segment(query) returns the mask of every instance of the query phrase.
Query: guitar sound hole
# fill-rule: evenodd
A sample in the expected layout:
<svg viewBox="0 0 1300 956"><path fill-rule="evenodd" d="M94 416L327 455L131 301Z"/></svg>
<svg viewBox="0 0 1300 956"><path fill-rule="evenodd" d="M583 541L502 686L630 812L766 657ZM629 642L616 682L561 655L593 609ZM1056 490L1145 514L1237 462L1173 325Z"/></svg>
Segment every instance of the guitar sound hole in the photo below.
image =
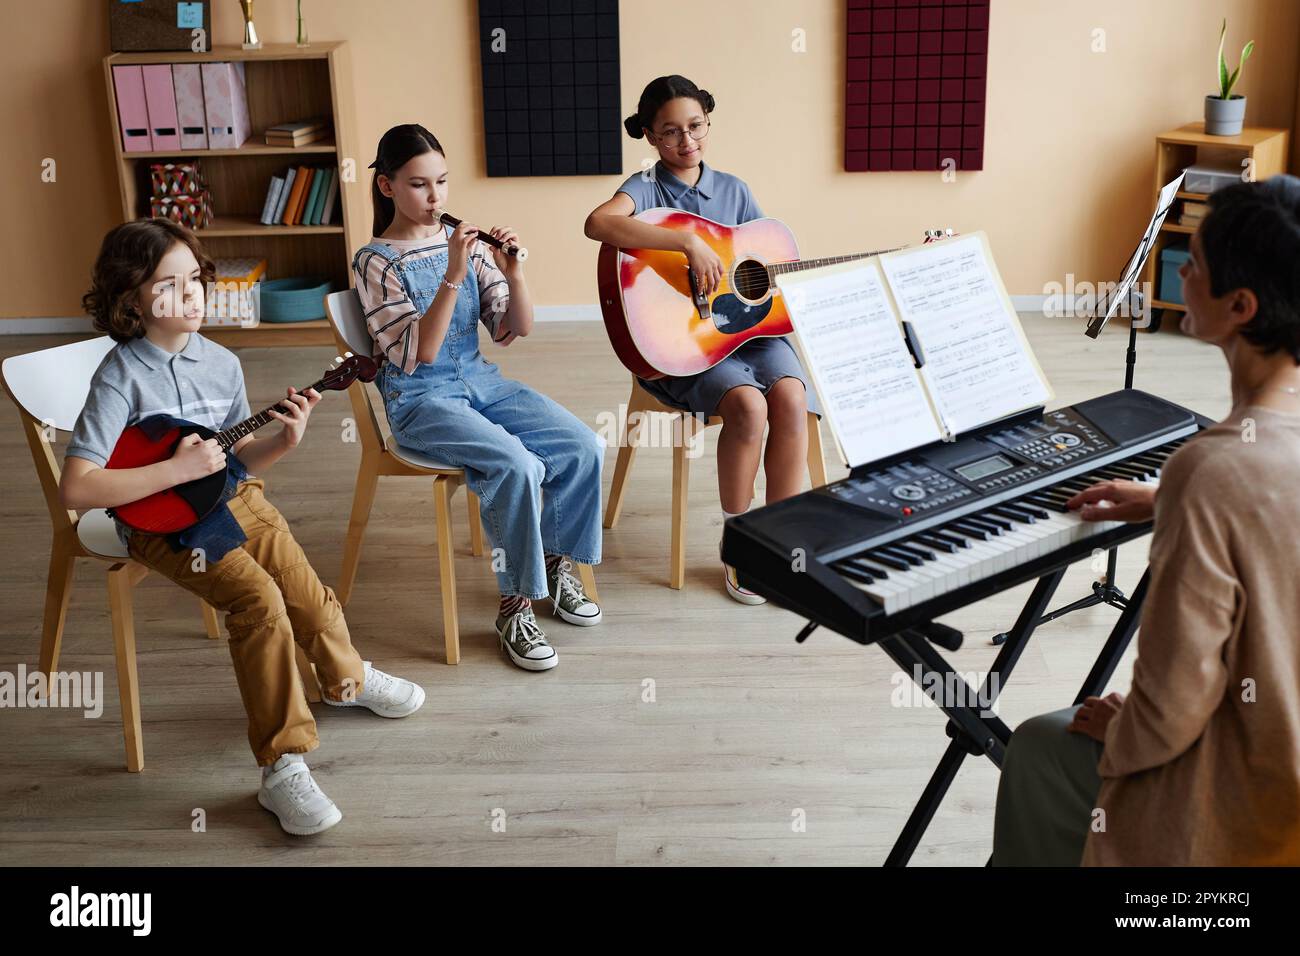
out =
<svg viewBox="0 0 1300 956"><path fill-rule="evenodd" d="M734 274L733 288L736 293L746 299L753 301L761 300L767 293L770 287L770 280L765 266L753 259L746 259L737 264Z"/></svg>

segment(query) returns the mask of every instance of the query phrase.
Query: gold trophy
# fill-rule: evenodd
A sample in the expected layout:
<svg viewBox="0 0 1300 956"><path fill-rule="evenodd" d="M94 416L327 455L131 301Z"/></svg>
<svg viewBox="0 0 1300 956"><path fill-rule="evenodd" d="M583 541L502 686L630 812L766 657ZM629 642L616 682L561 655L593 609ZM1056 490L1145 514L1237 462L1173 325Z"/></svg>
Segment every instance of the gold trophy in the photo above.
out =
<svg viewBox="0 0 1300 956"><path fill-rule="evenodd" d="M261 49L262 45L253 21L253 0L240 0L245 26L242 48L246 50L254 50Z"/></svg>

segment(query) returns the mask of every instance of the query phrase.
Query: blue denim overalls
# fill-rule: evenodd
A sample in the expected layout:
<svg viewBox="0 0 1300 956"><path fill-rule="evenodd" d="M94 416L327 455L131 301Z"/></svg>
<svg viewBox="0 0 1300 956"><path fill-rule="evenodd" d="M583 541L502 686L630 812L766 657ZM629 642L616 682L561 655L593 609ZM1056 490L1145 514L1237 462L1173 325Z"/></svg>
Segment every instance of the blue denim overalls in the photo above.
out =
<svg viewBox="0 0 1300 956"><path fill-rule="evenodd" d="M547 596L544 555L557 553L582 564L598 564L601 556L601 472L604 448L596 433L565 408L523 384L506 378L479 351L480 298L476 274L471 267L461 285L447 334L433 364L419 364L409 376L391 362L383 362L376 382L383 396L390 429L398 442L437 460L465 469L468 483L480 499L482 518L494 548L493 562L501 594L539 599ZM378 242L366 246L394 264L414 309L422 316L428 309L446 274L448 255L445 250L434 256L402 260L400 251Z"/></svg>

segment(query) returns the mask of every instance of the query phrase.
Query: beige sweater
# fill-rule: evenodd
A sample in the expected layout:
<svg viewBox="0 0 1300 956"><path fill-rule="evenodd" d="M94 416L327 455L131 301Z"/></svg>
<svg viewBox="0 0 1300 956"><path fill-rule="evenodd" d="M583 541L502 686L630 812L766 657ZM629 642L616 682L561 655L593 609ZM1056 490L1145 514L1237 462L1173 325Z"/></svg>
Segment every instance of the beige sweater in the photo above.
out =
<svg viewBox="0 0 1300 956"><path fill-rule="evenodd" d="M1175 453L1162 473L1150 557L1151 582L1142 615L1131 691L1108 728L1099 771L1103 779L1097 806L1105 811L1104 832L1090 832L1084 865L1225 865L1300 864L1300 417L1250 405L1234 412Z"/></svg>

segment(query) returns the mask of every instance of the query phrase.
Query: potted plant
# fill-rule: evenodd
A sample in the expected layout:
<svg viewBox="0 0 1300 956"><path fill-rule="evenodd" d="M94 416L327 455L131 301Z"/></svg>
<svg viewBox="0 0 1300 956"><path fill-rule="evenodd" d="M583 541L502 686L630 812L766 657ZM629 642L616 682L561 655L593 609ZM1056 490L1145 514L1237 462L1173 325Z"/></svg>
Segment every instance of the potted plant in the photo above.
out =
<svg viewBox="0 0 1300 956"><path fill-rule="evenodd" d="M1219 95L1206 95L1205 104L1205 133L1212 135L1229 136L1238 135L1242 129L1246 105L1246 97L1232 93L1246 61L1253 53L1254 41L1247 42L1241 52L1238 68L1230 74L1224 55L1224 47L1226 36L1226 18L1221 29L1218 57Z"/></svg>

